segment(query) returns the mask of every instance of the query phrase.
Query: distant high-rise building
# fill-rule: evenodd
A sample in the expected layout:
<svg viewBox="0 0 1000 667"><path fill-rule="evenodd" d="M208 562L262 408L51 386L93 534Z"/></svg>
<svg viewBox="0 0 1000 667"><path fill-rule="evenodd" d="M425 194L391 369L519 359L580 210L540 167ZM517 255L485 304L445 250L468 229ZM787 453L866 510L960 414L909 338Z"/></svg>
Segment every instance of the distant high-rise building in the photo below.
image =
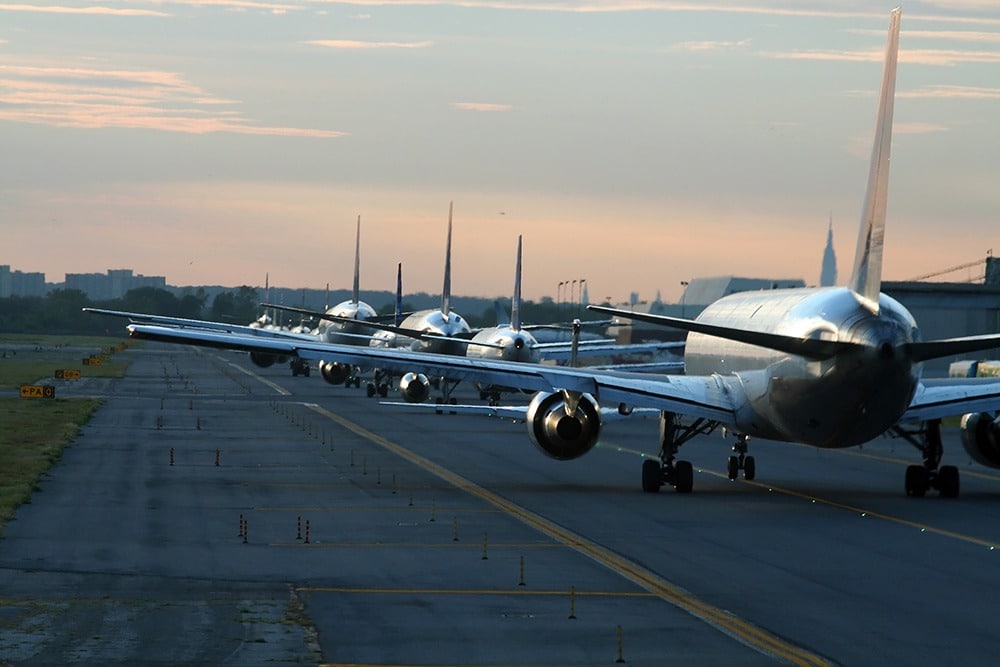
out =
<svg viewBox="0 0 1000 667"><path fill-rule="evenodd" d="M837 273L836 258L833 244L832 229L832 212L830 216L827 241L823 256L821 272L819 285L825 287L837 285Z"/></svg>

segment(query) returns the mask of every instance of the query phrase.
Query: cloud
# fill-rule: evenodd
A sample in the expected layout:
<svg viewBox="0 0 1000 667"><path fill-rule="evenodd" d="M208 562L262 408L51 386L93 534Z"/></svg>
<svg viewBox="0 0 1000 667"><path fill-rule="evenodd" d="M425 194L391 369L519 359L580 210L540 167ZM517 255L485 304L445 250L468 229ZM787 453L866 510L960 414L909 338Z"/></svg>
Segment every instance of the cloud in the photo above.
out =
<svg viewBox="0 0 1000 667"><path fill-rule="evenodd" d="M896 134L926 134L946 132L951 129L944 125L932 123L914 122L903 123L894 123L892 131Z"/></svg>
<svg viewBox="0 0 1000 667"><path fill-rule="evenodd" d="M74 7L16 4L0 4L0 11L43 13L67 14L105 15L112 16L137 16L170 17L169 13L145 9L117 8L99 6L83 7Z"/></svg>
<svg viewBox="0 0 1000 667"><path fill-rule="evenodd" d="M921 49L900 49L899 61L904 63L940 66L952 66L963 63L984 63L989 64L1000 63L1000 52ZM869 50L831 51L802 51L762 53L761 56L777 59L857 62L881 62L884 58L884 49L878 48Z"/></svg>
<svg viewBox="0 0 1000 667"><path fill-rule="evenodd" d="M455 102L450 105L456 109L483 112L493 112L508 111L512 109L512 105L488 103L464 102Z"/></svg>
<svg viewBox="0 0 1000 667"><path fill-rule="evenodd" d="M304 128L271 127L255 123L237 110L223 107L235 107L238 102L212 96L174 72L60 67L0 65L0 120L65 127L90 128L139 128L195 134L218 132L259 135L298 136L320 138L337 138L346 133L336 131Z"/></svg>
<svg viewBox="0 0 1000 667"><path fill-rule="evenodd" d="M309 40L303 43L329 48L340 49L403 49L426 48L432 46L433 42L429 41L415 42L371 42L355 40Z"/></svg>
<svg viewBox="0 0 1000 667"><path fill-rule="evenodd" d="M692 41L677 43L670 47L670 51L706 52L715 51L727 51L740 48L747 46L751 43L750 39L735 41Z"/></svg>
<svg viewBox="0 0 1000 667"><path fill-rule="evenodd" d="M1000 88L993 88L951 85L930 85L918 89L897 93L897 98L931 98L954 99L1000 99Z"/></svg>
<svg viewBox="0 0 1000 667"><path fill-rule="evenodd" d="M905 35L907 40L916 38L923 39L978 43L1000 43L1000 32L945 30L906 30ZM884 31L864 29L851 29L847 31L856 34L884 38Z"/></svg>

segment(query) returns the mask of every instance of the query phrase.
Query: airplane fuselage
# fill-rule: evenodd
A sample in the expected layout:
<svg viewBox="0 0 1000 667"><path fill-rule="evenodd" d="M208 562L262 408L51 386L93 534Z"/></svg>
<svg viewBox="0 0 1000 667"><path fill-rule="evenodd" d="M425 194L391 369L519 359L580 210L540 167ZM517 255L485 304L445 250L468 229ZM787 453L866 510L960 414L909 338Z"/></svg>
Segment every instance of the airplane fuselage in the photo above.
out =
<svg viewBox="0 0 1000 667"><path fill-rule="evenodd" d="M416 339L405 335L385 332L390 335L376 336L369 345L373 347L392 347L409 349L413 351L464 356L467 344L463 342L444 340L439 338L467 338L471 331L470 327L460 315L452 311L446 314L440 310L428 310L412 313L399 324L401 328L425 333L436 338Z"/></svg>
<svg viewBox="0 0 1000 667"><path fill-rule="evenodd" d="M523 330L515 330L507 324L501 326L485 328L474 335L466 353L468 357L492 360L538 363L541 358L537 346L537 341L531 333ZM489 345L475 345L478 341Z"/></svg>
<svg viewBox="0 0 1000 667"><path fill-rule="evenodd" d="M377 316L375 310L365 302L348 300L327 309L326 314L337 317L352 320L351 322L325 322L321 325L320 338L325 342L352 345L366 345L367 341L364 336L371 336L371 330L363 324L367 320L374 320Z"/></svg>
<svg viewBox="0 0 1000 667"><path fill-rule="evenodd" d="M715 302L698 316L698 322L779 334L798 338L853 342L864 346L817 361L752 345L693 332L688 334L685 352L685 372L689 375L717 375L740 401L735 414L734 430L749 435L832 448L853 446L874 439L896 423L911 402L920 378L921 366L907 358L905 344L920 340L914 317L900 304L882 293L876 315L850 289L841 287L780 290L729 295Z"/></svg>

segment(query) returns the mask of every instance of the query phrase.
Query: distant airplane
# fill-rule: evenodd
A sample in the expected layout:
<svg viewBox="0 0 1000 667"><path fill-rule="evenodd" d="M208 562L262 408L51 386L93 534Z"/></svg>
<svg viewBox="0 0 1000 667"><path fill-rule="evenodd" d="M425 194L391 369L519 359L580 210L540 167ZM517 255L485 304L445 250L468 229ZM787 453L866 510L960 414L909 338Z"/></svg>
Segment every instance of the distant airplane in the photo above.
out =
<svg viewBox="0 0 1000 667"><path fill-rule="evenodd" d="M678 448L698 435L721 428L736 441L728 465L729 478L755 478L755 459L747 454L751 436L828 448L844 448L867 442L885 433L905 438L921 452L924 463L907 467L904 488L908 496L922 496L933 487L945 498L960 495L959 471L954 465L942 465L941 418L961 415L963 446L981 464L1000 469L1000 408L1000 381L972 382L963 378L921 381L922 361L1000 347L1000 334L923 341L913 316L900 304L880 291L891 135L901 10L891 11L870 168L852 276L846 287L784 289L724 296L692 320L590 306L596 311L688 330L685 358L686 376L649 375L303 342L282 338L263 338L205 330L133 324L128 327L134 338L293 355L308 359L335 356L347 363L409 371L536 391L525 414L529 437L543 453L560 460L576 459L593 449L602 428L599 401L627 414L633 407L660 409L659 460L646 459L642 467L642 489L653 493L667 483L683 494L693 490L693 469L689 461L677 460Z"/></svg>

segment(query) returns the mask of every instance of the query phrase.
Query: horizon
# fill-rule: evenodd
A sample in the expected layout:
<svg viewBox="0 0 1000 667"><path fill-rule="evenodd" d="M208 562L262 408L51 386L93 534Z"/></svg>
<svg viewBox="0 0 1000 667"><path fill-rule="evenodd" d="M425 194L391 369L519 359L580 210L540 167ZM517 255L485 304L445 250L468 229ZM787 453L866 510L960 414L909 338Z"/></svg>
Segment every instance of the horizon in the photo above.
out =
<svg viewBox="0 0 1000 667"><path fill-rule="evenodd" d="M94 273L94 266L143 266L143 272L186 285L249 285L263 280L300 285L351 284L355 221L361 215L361 288L394 291L396 264L401 261L406 292L441 293L448 202L455 201L452 287L463 294L506 295L512 290L517 235L524 234L524 298L555 294L558 282L586 278L591 300L627 301L630 292L676 302L685 283L698 276L792 277L817 285L830 216L842 278L853 257L868 161L886 27L894 2L732 2L559 2L357 0L353 2L144 0L47 5L35 1L0 6L0 145L0 216L7 255L0 262L27 273ZM883 279L900 280L984 257L997 232L1000 128L992 120L1000 115L1000 2L926 0L906 3L902 24Z"/></svg>

